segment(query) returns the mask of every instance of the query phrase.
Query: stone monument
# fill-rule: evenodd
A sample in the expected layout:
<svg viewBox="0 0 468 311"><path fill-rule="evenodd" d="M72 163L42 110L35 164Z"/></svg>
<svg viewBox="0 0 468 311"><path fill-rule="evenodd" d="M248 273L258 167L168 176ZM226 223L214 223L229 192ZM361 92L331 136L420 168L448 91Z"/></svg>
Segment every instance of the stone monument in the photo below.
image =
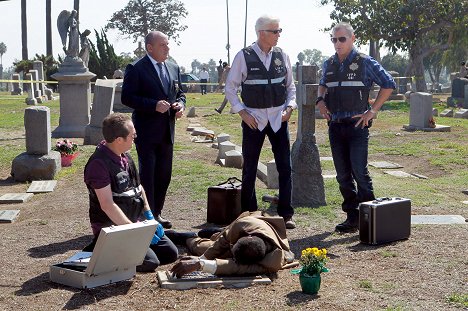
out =
<svg viewBox="0 0 468 311"><path fill-rule="evenodd" d="M78 55L79 51L79 42L78 25L76 19L76 11L68 11L64 10L59 15L57 22L58 29L62 40L63 47L66 53L66 57L59 67L57 72L51 77L59 81L60 103L60 112L59 125L53 132L51 136L68 138L81 137L85 137L85 130L90 121L91 91L91 87L90 80L95 77L94 73L90 72ZM68 32L68 48L66 48L67 34Z"/></svg>
<svg viewBox="0 0 468 311"><path fill-rule="evenodd" d="M448 97L447 102L447 106L450 107L461 107L468 108L468 106L466 107L465 106L465 99L464 99L467 94L465 92L465 86L468 86L468 79L464 78L455 78L452 82L452 90L451 97Z"/></svg>
<svg viewBox="0 0 468 311"><path fill-rule="evenodd" d="M23 94L23 90L20 86L19 79L20 81L20 75L18 74L13 74L12 76L12 80L17 81L19 82L13 82L12 85L12 90L10 94L13 95L21 95Z"/></svg>
<svg viewBox="0 0 468 311"><path fill-rule="evenodd" d="M291 153L292 163L292 206L297 207L316 207L326 205L323 179L318 148L316 143L315 132L315 100L317 96L318 87L317 80L317 66L299 66L298 73L298 82L296 94L296 98L298 107L298 118L297 137L292 147Z"/></svg>
<svg viewBox="0 0 468 311"><path fill-rule="evenodd" d="M30 107L25 109L24 122L25 126L26 152L19 155L13 160L11 174L15 181L52 180L57 172L61 170L61 157L59 152L55 151L51 151L50 110L48 107L40 106Z"/></svg>
<svg viewBox="0 0 468 311"><path fill-rule="evenodd" d="M404 129L410 131L420 130L425 131L450 131L450 126L439 125L435 123L433 116L432 98L433 98L432 94L423 92L413 92L409 93L410 113L410 124L402 126Z"/></svg>

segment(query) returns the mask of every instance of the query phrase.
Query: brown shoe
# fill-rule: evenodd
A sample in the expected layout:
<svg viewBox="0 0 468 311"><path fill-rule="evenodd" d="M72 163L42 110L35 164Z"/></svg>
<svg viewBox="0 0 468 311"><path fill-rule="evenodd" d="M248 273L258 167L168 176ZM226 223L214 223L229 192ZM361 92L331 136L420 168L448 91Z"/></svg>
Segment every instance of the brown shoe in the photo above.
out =
<svg viewBox="0 0 468 311"><path fill-rule="evenodd" d="M294 229L296 228L296 224L292 218L292 216L288 216L290 217L283 217L285 224L286 229Z"/></svg>
<svg viewBox="0 0 468 311"><path fill-rule="evenodd" d="M161 217L161 215L159 215L155 217L155 220L159 222L163 227L164 229L168 229L172 228L172 223L168 220Z"/></svg>

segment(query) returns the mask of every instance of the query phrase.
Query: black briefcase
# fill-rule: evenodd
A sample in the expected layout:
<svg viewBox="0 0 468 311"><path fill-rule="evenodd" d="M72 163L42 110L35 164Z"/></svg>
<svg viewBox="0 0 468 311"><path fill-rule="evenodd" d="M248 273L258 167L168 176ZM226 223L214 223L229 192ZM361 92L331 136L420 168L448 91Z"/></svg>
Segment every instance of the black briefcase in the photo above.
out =
<svg viewBox="0 0 468 311"><path fill-rule="evenodd" d="M225 225L229 224L238 217L241 213L241 180L234 177L231 177L225 182L208 188L207 211L207 222L216 224Z"/></svg>
<svg viewBox="0 0 468 311"><path fill-rule="evenodd" d="M359 235L361 243L376 245L390 242L409 238L410 234L411 220L411 201L408 199L395 197L397 198L379 198L375 200L361 203L359 207Z"/></svg>

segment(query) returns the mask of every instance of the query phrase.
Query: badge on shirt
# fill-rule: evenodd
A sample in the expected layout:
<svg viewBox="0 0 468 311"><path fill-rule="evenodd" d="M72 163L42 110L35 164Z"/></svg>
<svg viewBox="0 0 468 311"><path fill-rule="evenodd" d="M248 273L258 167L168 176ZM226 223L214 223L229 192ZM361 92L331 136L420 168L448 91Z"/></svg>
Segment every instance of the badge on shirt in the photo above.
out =
<svg viewBox="0 0 468 311"><path fill-rule="evenodd" d="M278 58L277 57L274 61L275 65L278 66L282 65L282 61Z"/></svg>
<svg viewBox="0 0 468 311"><path fill-rule="evenodd" d="M353 71L357 70L359 67L357 63L352 63L351 65L350 63L349 69Z"/></svg>

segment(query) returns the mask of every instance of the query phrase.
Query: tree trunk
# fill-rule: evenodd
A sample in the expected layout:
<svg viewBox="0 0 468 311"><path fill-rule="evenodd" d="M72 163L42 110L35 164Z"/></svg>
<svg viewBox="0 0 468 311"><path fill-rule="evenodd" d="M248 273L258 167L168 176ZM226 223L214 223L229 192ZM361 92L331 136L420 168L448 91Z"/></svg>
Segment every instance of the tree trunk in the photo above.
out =
<svg viewBox="0 0 468 311"><path fill-rule="evenodd" d="M416 87L416 91L419 92L427 92L427 88L424 75L424 69L422 53L423 52L422 45L421 43L417 42L412 48L409 52L411 63L412 61L413 67L413 71Z"/></svg>
<svg viewBox="0 0 468 311"><path fill-rule="evenodd" d="M53 55L52 44L52 35L51 16L51 0L46 0L46 56Z"/></svg>
<svg viewBox="0 0 468 311"><path fill-rule="evenodd" d="M369 55L375 59L379 62L381 62L379 46L378 41L370 40L369 49ZM401 74L400 72L399 74Z"/></svg>
<svg viewBox="0 0 468 311"><path fill-rule="evenodd" d="M22 37L22 60L27 60L28 58L27 38L27 19L26 4L26 0L21 0L21 17Z"/></svg>

